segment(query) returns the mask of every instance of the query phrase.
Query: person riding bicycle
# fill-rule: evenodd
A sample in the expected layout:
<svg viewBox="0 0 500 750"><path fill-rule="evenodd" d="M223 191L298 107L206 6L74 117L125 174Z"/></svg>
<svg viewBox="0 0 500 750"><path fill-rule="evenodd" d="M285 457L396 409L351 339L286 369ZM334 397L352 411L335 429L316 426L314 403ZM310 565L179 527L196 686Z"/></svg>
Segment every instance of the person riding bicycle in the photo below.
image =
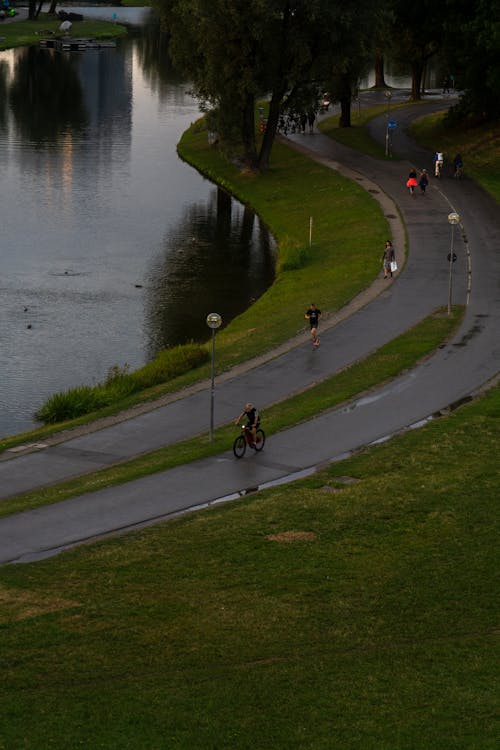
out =
<svg viewBox="0 0 500 750"><path fill-rule="evenodd" d="M253 447L255 446L257 437L256 432L260 424L260 416L258 412L256 407L251 403L247 403L244 408L244 409L234 422L235 424L239 424L244 417L248 418L246 427L251 431L253 443Z"/></svg>
<svg viewBox="0 0 500 750"><path fill-rule="evenodd" d="M444 162L444 156L443 152L439 151L436 151L434 155L435 175L435 177L440 177Z"/></svg>

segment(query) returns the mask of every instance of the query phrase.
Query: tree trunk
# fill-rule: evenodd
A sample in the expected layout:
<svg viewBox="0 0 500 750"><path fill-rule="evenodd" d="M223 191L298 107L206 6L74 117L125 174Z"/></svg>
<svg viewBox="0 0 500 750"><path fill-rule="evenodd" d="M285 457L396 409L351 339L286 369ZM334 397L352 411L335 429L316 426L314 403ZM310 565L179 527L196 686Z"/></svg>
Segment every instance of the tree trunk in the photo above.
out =
<svg viewBox="0 0 500 750"><path fill-rule="evenodd" d="M50 6L48 12L49 15L55 15L56 12L57 0L51 0Z"/></svg>
<svg viewBox="0 0 500 750"><path fill-rule="evenodd" d="M283 97L283 91L279 92L273 92L269 106L269 114L266 127L263 138L258 161L258 167L262 170L268 169L270 156L276 133L279 120L281 102Z"/></svg>
<svg viewBox="0 0 500 750"><path fill-rule="evenodd" d="M412 71L412 82L411 101L421 101L421 88L423 69L423 64L420 60L412 63L411 67Z"/></svg>
<svg viewBox="0 0 500 750"><path fill-rule="evenodd" d="M36 0L29 0L28 13L28 19L31 20L35 20L36 18Z"/></svg>
<svg viewBox="0 0 500 750"><path fill-rule="evenodd" d="M382 53L376 53L374 63L375 78L375 82L374 86L377 88L387 88L384 75L384 58Z"/></svg>
<svg viewBox="0 0 500 750"><path fill-rule="evenodd" d="M36 20L39 16L42 9L43 4L44 0L39 0L38 8L36 10L35 14L35 18Z"/></svg>
<svg viewBox="0 0 500 750"><path fill-rule="evenodd" d="M241 131L243 143L245 161L250 169L256 169L258 165L258 159L255 135L255 100L252 94L247 94L242 114L242 127Z"/></svg>
<svg viewBox="0 0 500 750"><path fill-rule="evenodd" d="M339 99L341 110L339 121L339 127L351 127L351 116L352 90L351 79L348 74L344 74L340 80L340 90L338 99Z"/></svg>
<svg viewBox="0 0 500 750"><path fill-rule="evenodd" d="M343 128L346 127L351 127L351 97L346 97L342 96L340 100L341 111L339 121L339 127Z"/></svg>

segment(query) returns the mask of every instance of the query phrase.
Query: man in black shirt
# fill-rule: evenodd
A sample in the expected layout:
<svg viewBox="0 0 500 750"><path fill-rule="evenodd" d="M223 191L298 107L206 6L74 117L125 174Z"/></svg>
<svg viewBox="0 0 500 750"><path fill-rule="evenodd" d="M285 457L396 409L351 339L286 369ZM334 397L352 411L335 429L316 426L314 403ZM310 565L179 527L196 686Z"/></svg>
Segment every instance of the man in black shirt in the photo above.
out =
<svg viewBox="0 0 500 750"><path fill-rule="evenodd" d="M313 346L318 348L319 344L319 340L317 336L317 329L320 317L321 317L321 311L312 302L310 307L305 314L305 318L309 320L311 334L312 338Z"/></svg>
<svg viewBox="0 0 500 750"><path fill-rule="evenodd" d="M255 406L250 403L247 403L244 408L243 412L239 415L235 421L235 424L239 424L242 419L246 416L247 420L247 428L251 430L253 442L253 448L256 443L256 431L260 423L260 417L258 412Z"/></svg>

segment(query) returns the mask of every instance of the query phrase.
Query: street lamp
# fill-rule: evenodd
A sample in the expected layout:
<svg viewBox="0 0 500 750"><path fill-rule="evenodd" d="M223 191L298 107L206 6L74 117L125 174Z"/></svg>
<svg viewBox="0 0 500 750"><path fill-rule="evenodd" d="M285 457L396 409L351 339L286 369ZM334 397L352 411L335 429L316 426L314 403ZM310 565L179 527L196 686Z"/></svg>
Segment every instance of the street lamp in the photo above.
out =
<svg viewBox="0 0 500 750"><path fill-rule="evenodd" d="M222 325L222 317L217 313L211 313L207 315L206 322L208 326L212 331L212 346L211 369L211 396L210 419L210 434L209 438L211 443L213 441L214 421L214 403L215 389L214 385L215 373L215 336L216 330Z"/></svg>
<svg viewBox="0 0 500 750"><path fill-rule="evenodd" d="M450 252L447 257L449 264L449 272L448 295L448 307L447 311L449 316L451 315L452 299L452 273L453 263L456 261L457 257L454 251L454 226L460 222L460 218L459 214L455 212L451 212L448 216L448 221L451 226L451 243Z"/></svg>
<svg viewBox="0 0 500 750"><path fill-rule="evenodd" d="M386 128L385 151L386 158L390 153L390 129L389 125L390 121L390 104L392 96L392 93L389 89L384 92L387 102L387 111L386 115L387 119Z"/></svg>

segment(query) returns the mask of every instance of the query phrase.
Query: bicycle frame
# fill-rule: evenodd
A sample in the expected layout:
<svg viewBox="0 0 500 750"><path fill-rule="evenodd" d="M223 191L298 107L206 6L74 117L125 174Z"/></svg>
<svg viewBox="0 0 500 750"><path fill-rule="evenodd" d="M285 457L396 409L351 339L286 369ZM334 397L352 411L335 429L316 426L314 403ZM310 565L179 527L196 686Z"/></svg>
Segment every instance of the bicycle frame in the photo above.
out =
<svg viewBox="0 0 500 750"><path fill-rule="evenodd" d="M242 425L242 431L245 437L248 446L252 446L253 441L253 437L251 428L247 425Z"/></svg>

